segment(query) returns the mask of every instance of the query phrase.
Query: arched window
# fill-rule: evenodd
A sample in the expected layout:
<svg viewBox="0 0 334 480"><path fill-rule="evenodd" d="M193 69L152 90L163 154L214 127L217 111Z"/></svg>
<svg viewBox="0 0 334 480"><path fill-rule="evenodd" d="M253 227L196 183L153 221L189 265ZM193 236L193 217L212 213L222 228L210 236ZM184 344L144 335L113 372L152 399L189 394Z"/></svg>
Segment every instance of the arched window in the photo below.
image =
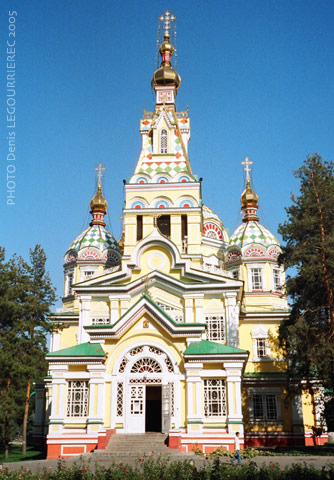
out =
<svg viewBox="0 0 334 480"><path fill-rule="evenodd" d="M166 129L162 129L160 135L160 153L163 154L167 154L167 131Z"/></svg>

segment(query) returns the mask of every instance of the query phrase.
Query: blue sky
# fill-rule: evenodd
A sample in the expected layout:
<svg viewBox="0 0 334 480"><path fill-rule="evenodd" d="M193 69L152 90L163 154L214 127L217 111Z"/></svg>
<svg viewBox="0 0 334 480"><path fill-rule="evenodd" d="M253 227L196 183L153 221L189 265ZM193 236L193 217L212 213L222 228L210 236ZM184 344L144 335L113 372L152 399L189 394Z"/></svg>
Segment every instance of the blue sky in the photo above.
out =
<svg viewBox="0 0 334 480"><path fill-rule="evenodd" d="M285 207L290 205L290 194L299 190L292 173L310 153L317 152L328 160L333 159L334 41L334 5L333 1L283 0L210 0L206 1L114 0L35 0L25 1L3 0L0 7L1 81L0 156L0 210L2 225L0 242L11 256L14 252L27 258L30 248L40 243L46 252L51 277L61 296L63 280L62 266L63 256L70 243L88 224L90 218L88 204L95 191L94 167L101 161L107 168L104 181L104 191L109 204L110 227L116 238L120 237L123 197L123 178L130 178L140 153L139 121L143 106L152 111L154 99L150 84L155 65L155 48L158 16L168 8L177 16L178 72L183 80L177 99L178 110L189 106L192 131L189 154L193 172L203 177L203 201L218 213L231 234L240 222L240 195L244 186L244 176L240 163L246 154L254 161L253 183L260 199L260 221L276 234L278 224L285 220ZM6 101L5 73L9 10L17 10L16 29L16 205L6 206L7 126L4 110Z"/></svg>

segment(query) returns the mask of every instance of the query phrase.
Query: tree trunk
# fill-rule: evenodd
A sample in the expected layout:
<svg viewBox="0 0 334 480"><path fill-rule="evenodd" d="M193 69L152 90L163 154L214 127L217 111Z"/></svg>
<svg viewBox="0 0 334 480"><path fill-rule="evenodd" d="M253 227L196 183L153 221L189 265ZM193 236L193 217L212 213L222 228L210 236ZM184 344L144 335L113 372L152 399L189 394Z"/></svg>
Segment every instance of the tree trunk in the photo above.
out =
<svg viewBox="0 0 334 480"><path fill-rule="evenodd" d="M26 454L26 448L27 430L27 426L29 411L29 406L30 394L31 384L30 379L28 379L26 388L26 392L25 403L23 420L22 435L22 455L25 456Z"/></svg>
<svg viewBox="0 0 334 480"><path fill-rule="evenodd" d="M325 243L326 238L325 234L323 214L320 201L318 190L315 184L313 172L311 172L313 189L314 190L320 222L319 226L320 228L321 241L322 245L321 244L320 254L323 274L325 285L326 290L327 290L329 306L329 311L330 335L330 339L334 334L334 296L333 291L330 285L329 274L327 268L327 261L325 252L323 246Z"/></svg>
<svg viewBox="0 0 334 480"><path fill-rule="evenodd" d="M8 459L9 453L10 430L10 426L9 405L9 396L10 392L9 392L11 385L11 379L7 377L6 386L6 408L7 406L5 413L4 435L5 459Z"/></svg>

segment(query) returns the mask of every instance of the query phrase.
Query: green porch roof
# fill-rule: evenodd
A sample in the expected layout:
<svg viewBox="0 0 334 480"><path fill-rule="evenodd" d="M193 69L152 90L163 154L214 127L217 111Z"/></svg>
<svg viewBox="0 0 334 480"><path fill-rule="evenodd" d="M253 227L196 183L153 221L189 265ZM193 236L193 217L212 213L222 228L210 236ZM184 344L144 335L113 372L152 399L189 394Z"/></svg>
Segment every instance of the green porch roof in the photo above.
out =
<svg viewBox="0 0 334 480"><path fill-rule="evenodd" d="M184 352L184 355L201 355L234 354L246 354L250 353L247 350L243 350L238 348L225 345L206 340L203 340L199 342L191 342Z"/></svg>
<svg viewBox="0 0 334 480"><path fill-rule="evenodd" d="M100 344L90 343L87 342L71 347L52 352L47 354L46 357L105 357L105 352Z"/></svg>

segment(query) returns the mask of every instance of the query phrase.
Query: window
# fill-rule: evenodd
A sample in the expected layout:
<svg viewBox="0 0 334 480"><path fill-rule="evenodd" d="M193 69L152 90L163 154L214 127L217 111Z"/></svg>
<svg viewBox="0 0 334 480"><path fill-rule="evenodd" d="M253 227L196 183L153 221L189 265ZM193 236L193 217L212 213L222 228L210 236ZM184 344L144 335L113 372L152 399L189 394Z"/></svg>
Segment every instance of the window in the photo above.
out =
<svg viewBox="0 0 334 480"><path fill-rule="evenodd" d="M265 360L269 360L270 353L269 338L269 329L265 328L260 324L258 327L251 332L253 341L253 361Z"/></svg>
<svg viewBox="0 0 334 480"><path fill-rule="evenodd" d="M204 417L217 416L224 416L227 414L226 399L226 390L225 381L222 379L204 379Z"/></svg>
<svg viewBox="0 0 334 480"><path fill-rule="evenodd" d="M123 416L123 392L124 388L123 386L123 382L118 382L117 385L117 416L119 417Z"/></svg>
<svg viewBox="0 0 334 480"><path fill-rule="evenodd" d="M252 405L253 421L275 421L278 419L277 398L275 394L254 394L252 397Z"/></svg>
<svg viewBox="0 0 334 480"><path fill-rule="evenodd" d="M256 338L256 355L258 358L262 358L267 356L267 343L265 338Z"/></svg>
<svg viewBox="0 0 334 480"><path fill-rule="evenodd" d="M162 215L157 218L157 226L160 232L161 233L166 236L169 237L170 237L170 215Z"/></svg>
<svg viewBox="0 0 334 480"><path fill-rule="evenodd" d="M73 284L73 273L69 273L67 276L67 296L69 296L73 294L72 286Z"/></svg>
<svg viewBox="0 0 334 480"><path fill-rule="evenodd" d="M205 317L207 325L207 340L213 341L224 342L225 340L225 327L224 316L222 315L211 315Z"/></svg>
<svg viewBox="0 0 334 480"><path fill-rule="evenodd" d="M162 129L160 135L160 153L163 154L167 154L167 131L166 129Z"/></svg>
<svg viewBox="0 0 334 480"><path fill-rule="evenodd" d="M143 216L141 215L137 215L136 219L137 225L137 241L140 241L143 237Z"/></svg>
<svg viewBox="0 0 334 480"><path fill-rule="evenodd" d="M237 270L232 270L232 274L234 279L239 279L239 269L235 269Z"/></svg>
<svg viewBox="0 0 334 480"><path fill-rule="evenodd" d="M95 272L93 271L85 271L83 272L84 276L84 280L88 280L88 279L92 278Z"/></svg>
<svg viewBox="0 0 334 480"><path fill-rule="evenodd" d="M263 290L262 271L262 269L260 268L251 268L251 288L253 291L256 290Z"/></svg>
<svg viewBox="0 0 334 480"><path fill-rule="evenodd" d="M188 233L187 216L188 215L181 215L181 233L182 241L186 241Z"/></svg>
<svg viewBox="0 0 334 480"><path fill-rule="evenodd" d="M67 417L84 417L88 415L88 398L89 392L88 381L83 381L78 380L74 381L68 381L67 406Z"/></svg>
<svg viewBox="0 0 334 480"><path fill-rule="evenodd" d="M274 268L273 271L273 290L278 291L279 291L282 289L281 280L281 273L280 269L276 268Z"/></svg>

